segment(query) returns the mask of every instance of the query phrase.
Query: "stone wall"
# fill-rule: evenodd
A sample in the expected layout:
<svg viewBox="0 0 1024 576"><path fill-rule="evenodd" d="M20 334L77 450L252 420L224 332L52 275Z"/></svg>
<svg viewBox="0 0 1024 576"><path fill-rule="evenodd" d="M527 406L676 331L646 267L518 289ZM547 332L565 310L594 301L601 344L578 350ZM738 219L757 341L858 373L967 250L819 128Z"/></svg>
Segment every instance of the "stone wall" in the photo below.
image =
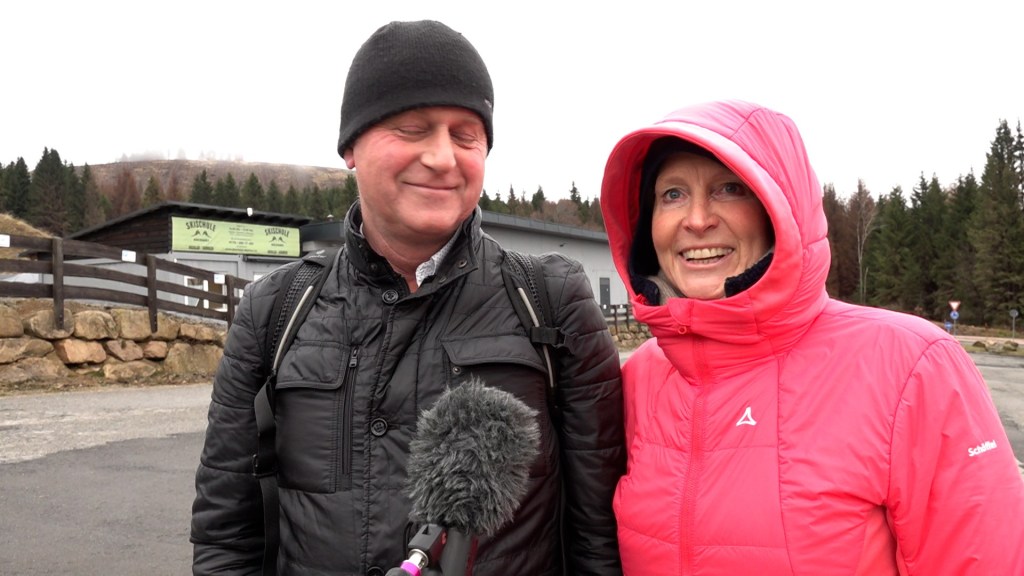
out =
<svg viewBox="0 0 1024 576"><path fill-rule="evenodd" d="M615 343L620 350L624 349L630 350L635 348L651 337L649 329L645 324L641 324L635 321L628 322L621 321L617 324L609 324L609 330Z"/></svg>
<svg viewBox="0 0 1024 576"><path fill-rule="evenodd" d="M51 300L25 300L20 301L0 301L0 385L61 379L75 376L92 375L116 382L133 382L159 375L196 376L212 376L222 355L227 328L158 313L157 332L151 332L147 310L90 307L70 302L64 311L64 326L56 327ZM608 327L619 349L633 349L651 336L647 327L634 321L628 323L621 321Z"/></svg>
<svg viewBox="0 0 1024 576"><path fill-rule="evenodd" d="M16 384L30 381L49 380L92 374L112 381L127 382L149 378L159 373L185 376L194 375L212 375L222 355L226 328L158 313L157 332L150 331L148 312L143 309L109 309L71 305L65 308L63 326L56 326L52 301L0 302L0 384Z"/></svg>

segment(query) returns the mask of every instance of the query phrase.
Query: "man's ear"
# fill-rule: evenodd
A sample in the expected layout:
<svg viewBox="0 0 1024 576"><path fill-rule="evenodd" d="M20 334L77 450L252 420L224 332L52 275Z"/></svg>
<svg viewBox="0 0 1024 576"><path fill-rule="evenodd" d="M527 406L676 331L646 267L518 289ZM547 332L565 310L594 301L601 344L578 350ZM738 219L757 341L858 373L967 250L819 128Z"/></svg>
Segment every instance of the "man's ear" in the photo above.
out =
<svg viewBox="0 0 1024 576"><path fill-rule="evenodd" d="M347 147L342 155L347 167L350 170L355 168L355 163L353 151L352 147L348 148Z"/></svg>

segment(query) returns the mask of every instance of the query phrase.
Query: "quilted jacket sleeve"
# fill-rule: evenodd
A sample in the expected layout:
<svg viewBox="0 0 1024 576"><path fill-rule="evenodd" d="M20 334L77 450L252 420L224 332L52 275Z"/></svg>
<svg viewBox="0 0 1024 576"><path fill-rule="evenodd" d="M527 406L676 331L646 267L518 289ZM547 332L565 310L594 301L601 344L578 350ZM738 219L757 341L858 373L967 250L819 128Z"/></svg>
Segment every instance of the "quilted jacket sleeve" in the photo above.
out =
<svg viewBox="0 0 1024 576"><path fill-rule="evenodd" d="M564 527L567 566L566 573L576 575L621 575L617 538L617 528L612 506L615 487L625 468L622 392L619 357L602 313L594 300L589 280L580 263L560 255L545 255L544 266L548 295L555 312L555 323L574 338L570 350L556 350L557 377L556 400L561 413L560 435L566 497Z"/></svg>
<svg viewBox="0 0 1024 576"><path fill-rule="evenodd" d="M897 408L893 431L888 509L899 551L898 560L905 575L918 576L941 574L975 575L1024 574L1024 547L1010 543L1024 542L1024 485L1002 424L984 381L970 358L955 341L943 340L930 346L915 367Z"/></svg>
<svg viewBox="0 0 1024 576"><path fill-rule="evenodd" d="M260 574L264 546L263 532L262 501L258 482L252 474L252 457L256 450L257 437L253 400L262 383L261 368L268 321L276 291L269 289L282 274L274 273L248 287L231 326L214 381L205 441L196 475L196 497L193 504L190 539L194 546L193 573L197 575L214 574L225 575Z"/></svg>

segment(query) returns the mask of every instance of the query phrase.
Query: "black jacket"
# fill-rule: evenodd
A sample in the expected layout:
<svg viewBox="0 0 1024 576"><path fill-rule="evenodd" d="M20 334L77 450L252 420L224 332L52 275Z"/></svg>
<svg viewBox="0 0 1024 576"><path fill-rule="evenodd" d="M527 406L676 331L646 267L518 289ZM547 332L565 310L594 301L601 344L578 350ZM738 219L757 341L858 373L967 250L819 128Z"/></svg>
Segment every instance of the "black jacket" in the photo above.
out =
<svg viewBox="0 0 1024 576"><path fill-rule="evenodd" d="M499 271L504 252L496 242L480 230L480 211L465 222L457 240L435 275L411 295L404 282L359 234L359 204L348 213L346 244L315 305L283 359L276 386L277 443L281 508L279 574L382 575L405 559L407 542L418 527L408 520L410 504L405 493L407 452L419 412L430 407L444 389L477 376L488 385L511 392L540 413L541 453L531 467L528 488L513 522L491 539L481 539L474 573L478 576L513 574L531 575L621 575L612 500L615 484L624 471L625 453L618 354L580 263L556 254L542 257L548 296L555 305L555 323L576 337L573 352L559 350L555 355L558 383L554 397L557 408L549 411L544 364L511 305ZM258 482L250 473L257 440L252 400L263 381L260 367L268 342L271 308L285 276L280 269L251 285L237 311L214 383L206 440L197 474L191 531L195 574L259 574L263 547L262 508ZM558 524L559 509L565 515L561 537Z"/></svg>

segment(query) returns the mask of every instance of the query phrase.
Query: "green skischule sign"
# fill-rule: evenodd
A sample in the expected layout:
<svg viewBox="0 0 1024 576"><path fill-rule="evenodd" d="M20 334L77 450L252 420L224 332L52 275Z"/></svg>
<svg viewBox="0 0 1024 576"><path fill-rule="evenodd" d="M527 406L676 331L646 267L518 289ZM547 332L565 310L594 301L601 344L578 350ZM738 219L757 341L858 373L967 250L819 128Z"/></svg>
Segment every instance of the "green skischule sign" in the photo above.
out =
<svg viewBox="0 0 1024 576"><path fill-rule="evenodd" d="M300 253L300 241L298 228L177 217L172 217L172 250L176 251L298 257Z"/></svg>

